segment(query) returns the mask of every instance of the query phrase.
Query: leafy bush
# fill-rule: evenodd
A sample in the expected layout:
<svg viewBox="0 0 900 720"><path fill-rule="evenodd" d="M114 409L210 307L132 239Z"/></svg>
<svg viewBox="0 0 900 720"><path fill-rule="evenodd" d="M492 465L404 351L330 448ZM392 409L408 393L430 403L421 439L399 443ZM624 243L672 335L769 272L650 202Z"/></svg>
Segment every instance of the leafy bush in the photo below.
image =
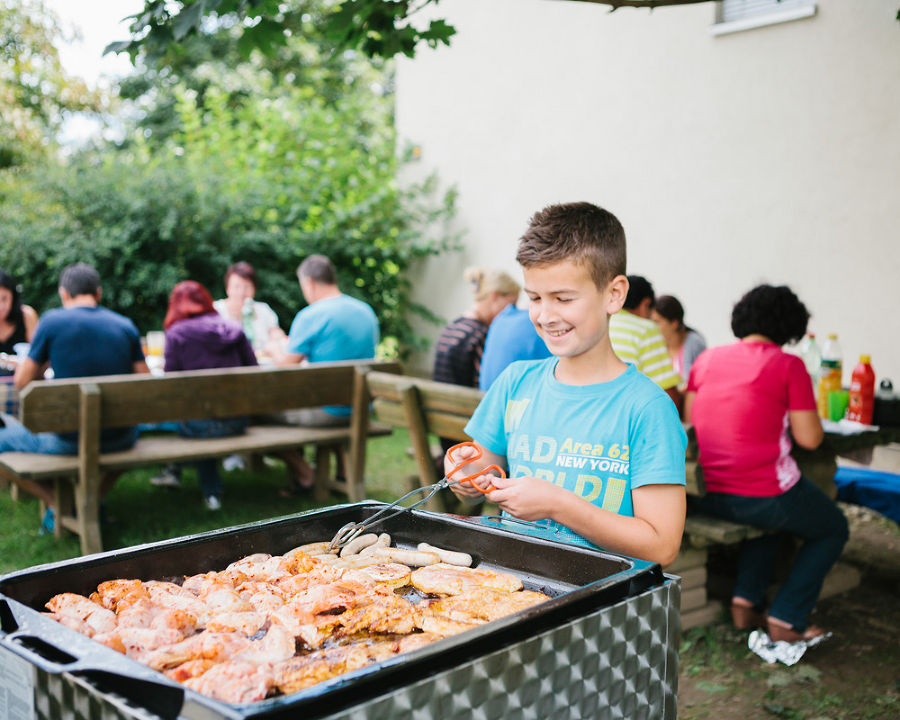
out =
<svg viewBox="0 0 900 720"><path fill-rule="evenodd" d="M342 291L370 302L380 319L383 337L403 355L418 343L409 324L409 312L428 313L410 304L411 276L419 260L455 246L455 239L441 230L453 211L453 193L436 199L433 180L403 189L395 180L398 164L388 101L376 95L352 94L327 105L307 88L262 92L235 106L223 92L210 88L201 107L189 90L180 93L178 107L182 127L161 146L148 147L138 136L122 151L89 152L69 163L0 173L0 265L22 281L25 301L42 311L59 304L55 289L62 267L80 260L96 266L102 278L104 304L132 318L142 332L161 327L169 291L176 282L190 278L205 284L215 298L223 295L223 274L229 264L240 259L253 263L259 275L258 297L272 305L286 329L303 302L294 272L306 255L323 252L335 261Z"/></svg>

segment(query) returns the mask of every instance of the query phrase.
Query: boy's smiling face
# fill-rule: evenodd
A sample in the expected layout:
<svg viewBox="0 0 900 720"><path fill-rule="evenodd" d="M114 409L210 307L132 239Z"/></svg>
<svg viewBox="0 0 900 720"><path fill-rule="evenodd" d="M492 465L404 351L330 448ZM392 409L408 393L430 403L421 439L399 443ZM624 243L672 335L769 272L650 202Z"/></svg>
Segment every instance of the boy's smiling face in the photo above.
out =
<svg viewBox="0 0 900 720"><path fill-rule="evenodd" d="M560 358L576 359L585 356L603 358L607 346L611 355L608 337L608 317L621 309L627 290L627 279L618 275L601 290L594 282L587 267L569 260L556 263L523 268L524 288L529 300L530 319L552 354Z"/></svg>

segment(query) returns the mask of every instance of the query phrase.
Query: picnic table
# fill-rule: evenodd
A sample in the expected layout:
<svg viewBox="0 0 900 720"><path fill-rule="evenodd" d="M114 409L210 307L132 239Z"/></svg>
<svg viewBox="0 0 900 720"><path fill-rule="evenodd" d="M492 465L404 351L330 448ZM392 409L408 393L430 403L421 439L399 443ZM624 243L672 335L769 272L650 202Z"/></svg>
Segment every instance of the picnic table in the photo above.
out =
<svg viewBox="0 0 900 720"><path fill-rule="evenodd" d="M830 430L826 427L825 436L821 445L814 450L806 450L796 447L792 453L802 472L833 498L837 498L837 487L834 480L838 467L838 457L842 457L864 464L870 463L874 447L900 442L900 427L880 427L850 434Z"/></svg>

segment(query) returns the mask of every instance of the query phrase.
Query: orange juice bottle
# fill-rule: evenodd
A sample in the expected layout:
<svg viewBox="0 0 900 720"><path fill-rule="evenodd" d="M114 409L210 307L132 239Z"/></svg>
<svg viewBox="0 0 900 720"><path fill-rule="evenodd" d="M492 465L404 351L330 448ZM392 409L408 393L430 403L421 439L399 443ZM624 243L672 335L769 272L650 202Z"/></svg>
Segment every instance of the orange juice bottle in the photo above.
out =
<svg viewBox="0 0 900 720"><path fill-rule="evenodd" d="M832 391L840 391L842 387L842 353L837 334L832 333L828 335L822 349L822 359L817 391L817 408L819 416L828 419L828 394Z"/></svg>

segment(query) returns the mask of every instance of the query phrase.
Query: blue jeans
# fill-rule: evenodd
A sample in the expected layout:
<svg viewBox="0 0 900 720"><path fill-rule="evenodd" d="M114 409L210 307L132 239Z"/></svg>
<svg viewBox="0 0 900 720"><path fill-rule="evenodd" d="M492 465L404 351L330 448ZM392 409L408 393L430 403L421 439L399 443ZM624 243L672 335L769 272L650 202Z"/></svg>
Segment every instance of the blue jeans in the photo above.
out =
<svg viewBox="0 0 900 720"><path fill-rule="evenodd" d="M780 587L769 610L771 616L789 623L800 632L806 629L808 617L819 595L825 576L839 556L849 536L847 520L835 503L807 478L802 477L789 491L775 497L750 497L710 492L700 499L697 506L702 512L729 520L799 537L803 541L787 577ZM767 589L771 583L782 538L780 534L772 534L744 541L741 550L733 596L745 598L759 608L764 607Z"/></svg>
<svg viewBox="0 0 900 720"><path fill-rule="evenodd" d="M231 418L187 421L179 423L177 433L183 437L196 438L213 438L233 436L244 433L248 424L247 418ZM205 459L192 462L196 469L203 497L215 496L220 498L223 493L223 485L218 469L218 459Z"/></svg>
<svg viewBox="0 0 900 720"><path fill-rule="evenodd" d="M78 455L78 440L71 440L49 432L33 433L26 428L14 417L4 413L0 413L4 426L0 430L0 452L13 451L58 455ZM113 452L131 448L136 442L138 435L137 428L122 431L121 436L111 441L101 442L101 451L106 452Z"/></svg>

